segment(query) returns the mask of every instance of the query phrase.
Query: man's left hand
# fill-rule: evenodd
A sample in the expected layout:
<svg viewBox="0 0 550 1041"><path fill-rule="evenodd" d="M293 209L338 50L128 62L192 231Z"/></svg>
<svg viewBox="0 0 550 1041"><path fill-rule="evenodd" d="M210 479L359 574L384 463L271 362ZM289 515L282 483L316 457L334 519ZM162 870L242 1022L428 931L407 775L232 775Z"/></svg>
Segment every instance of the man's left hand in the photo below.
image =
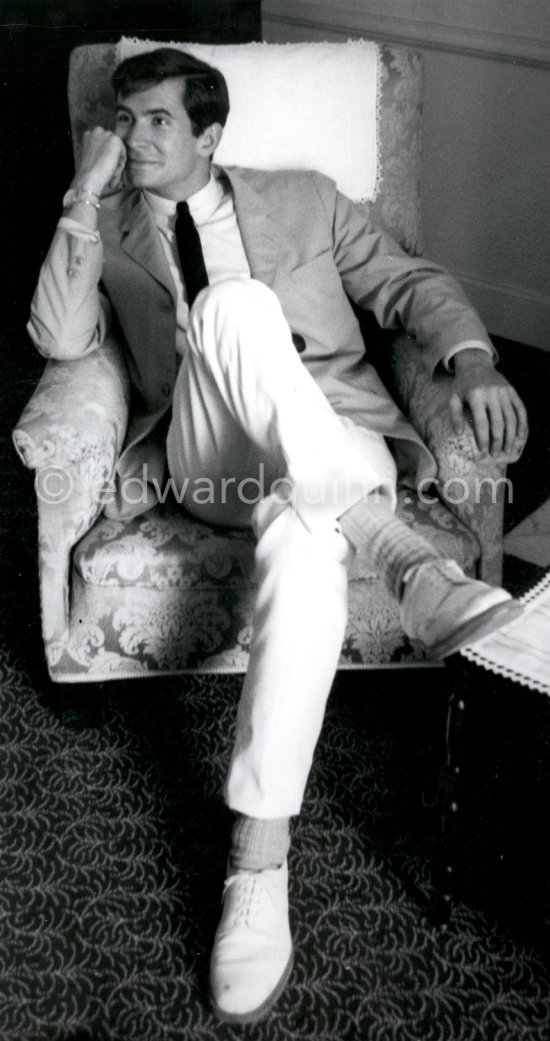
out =
<svg viewBox="0 0 550 1041"><path fill-rule="evenodd" d="M489 453L494 456L518 456L527 438L528 432L527 414L524 405L516 391L502 375L495 370L491 359L485 352L472 349L461 351L454 356L455 370L450 406L454 429L458 433L463 432L466 415L471 420L479 450L482 455Z"/></svg>

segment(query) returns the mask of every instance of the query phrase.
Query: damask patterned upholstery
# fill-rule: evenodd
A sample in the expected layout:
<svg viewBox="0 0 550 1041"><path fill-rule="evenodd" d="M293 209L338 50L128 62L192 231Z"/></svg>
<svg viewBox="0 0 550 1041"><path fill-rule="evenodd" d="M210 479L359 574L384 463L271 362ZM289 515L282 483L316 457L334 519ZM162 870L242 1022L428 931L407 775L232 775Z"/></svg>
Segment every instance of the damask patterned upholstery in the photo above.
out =
<svg viewBox="0 0 550 1041"><path fill-rule="evenodd" d="M245 671L251 632L254 591L253 542L251 532L215 530L194 520L178 507L159 507L126 524L101 519L78 545L73 558L73 582L70 630L74 635L62 653L58 667L70 674L79 666L93 671L144 670L177 671L181 668L220 671ZM401 633L395 602L373 573L352 572L350 621L341 660L342 667L411 658L414 654ZM457 530L448 511L440 504L430 519L430 530L439 546L471 570L476 553L475 543L461 525ZM420 526L426 519L416 498L406 505L407 492L401 491L400 512Z"/></svg>
<svg viewBox="0 0 550 1041"><path fill-rule="evenodd" d="M112 522L101 516L104 490L108 488L124 438L129 408L129 382L122 351L111 341L100 350L76 363L48 361L42 378L15 431L14 442L24 464L36 471L40 537L40 577L44 639L50 676L57 681L94 680L186 671L246 671L254 590L252 536L247 532L210 529L173 504L161 505L128 523ZM413 340L400 336L391 349L395 396L434 454L439 466L437 488L443 502L429 495L423 502L406 488L399 491L399 514L468 571L495 582L501 578L503 488L493 491L505 465L479 460L471 431L457 437L450 425L448 405L450 377L429 378ZM381 107L382 189L370 212L411 252L419 251L420 226L418 189L421 69L418 57L405 48L385 46ZM362 573L356 564L351 573L349 622L340 660L343 668L410 665L418 660L400 627L398 608L377 574ZM72 57L69 83L70 112L76 151L84 128L99 122L108 127L111 121L110 75L114 66L115 46L103 44L77 48Z"/></svg>

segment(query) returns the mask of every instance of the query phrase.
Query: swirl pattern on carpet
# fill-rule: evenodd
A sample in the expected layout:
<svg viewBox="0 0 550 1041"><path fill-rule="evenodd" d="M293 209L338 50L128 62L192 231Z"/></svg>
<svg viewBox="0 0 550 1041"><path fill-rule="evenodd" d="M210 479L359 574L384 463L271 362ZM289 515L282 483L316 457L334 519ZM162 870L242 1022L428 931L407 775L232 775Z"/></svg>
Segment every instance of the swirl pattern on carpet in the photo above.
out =
<svg viewBox="0 0 550 1041"><path fill-rule="evenodd" d="M413 712L408 691L389 693L379 687L362 696L349 677L336 681L302 815L295 824L291 864L291 910L297 957L290 983L275 1009L259 1026L240 1028L219 1024L208 1009L208 949L216 925L230 822L219 793L229 754L240 678L196 677L185 682L117 684L104 728L76 732L61 725L33 688L20 663L4 651L0 659L3 730L0 799L2 822L0 960L3 978L0 1017L1 1041L167 1041L256 1038L268 1041L510 1041L544 1041L550 1028L547 967L542 953L478 909L459 903L447 930L431 927L414 892L428 888L434 819L429 788L431 745L422 739L422 713L437 704L429 691ZM418 753L424 746L423 781L418 779ZM388 704L397 712L388 726Z"/></svg>

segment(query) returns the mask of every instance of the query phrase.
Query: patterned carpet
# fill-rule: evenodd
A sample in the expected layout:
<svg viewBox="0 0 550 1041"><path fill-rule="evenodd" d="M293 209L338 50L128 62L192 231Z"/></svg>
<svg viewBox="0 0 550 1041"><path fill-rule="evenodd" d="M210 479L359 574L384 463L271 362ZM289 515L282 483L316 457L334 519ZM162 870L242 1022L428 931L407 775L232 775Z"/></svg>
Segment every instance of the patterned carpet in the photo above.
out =
<svg viewBox="0 0 550 1041"><path fill-rule="evenodd" d="M476 877L467 902L458 902L448 929L431 926L419 898L429 887L437 817L433 777L436 760L434 734L442 728L441 693L375 688L366 698L355 683L339 680L333 695L302 819L294 829L291 898L297 961L290 984L275 1011L260 1027L241 1029L217 1025L208 1009L207 968L210 940L216 924L229 822L218 795L230 744L239 681L202 679L186 683L186 691L152 685L115 691L105 727L79 732L60 726L21 665L4 653L1 662L3 738L0 796L3 829L0 1036L3 1041L199 1041L248 1037L268 1041L372 1039L470 1041L544 1041L550 1028L548 967L542 944L526 936L529 919L513 920L520 904L533 919L531 879L515 867L493 882L493 893L503 883L499 906L486 912L491 853L515 857L501 814L496 845L488 850L479 834L470 838ZM481 833L498 792L482 793ZM501 765L500 792L511 784Z"/></svg>
<svg viewBox="0 0 550 1041"><path fill-rule="evenodd" d="M9 425L2 443L4 582L0 595L0 697L1 701L0 1036L1 1041L208 1041L243 1038L282 1041L543 1041L550 1037L549 943L550 904L547 843L550 749L550 701L472 669L465 675L473 694L464 735L464 779L455 834L456 904L448 929L433 926L425 908L438 848L438 773L442 758L446 699L453 672L340 674L332 694L302 817L295 825L291 864L291 910L297 957L290 983L273 1013L257 1027L240 1028L218 1025L208 1007L208 956L218 914L230 822L219 795L230 747L240 679L231 677L121 683L107 689L106 723L101 729L73 730L61 724L49 706L41 652L35 576L36 538L31 479L15 462L7 433L29 393L29 377L12 379L2 412ZM532 577L515 569L518 586Z"/></svg>

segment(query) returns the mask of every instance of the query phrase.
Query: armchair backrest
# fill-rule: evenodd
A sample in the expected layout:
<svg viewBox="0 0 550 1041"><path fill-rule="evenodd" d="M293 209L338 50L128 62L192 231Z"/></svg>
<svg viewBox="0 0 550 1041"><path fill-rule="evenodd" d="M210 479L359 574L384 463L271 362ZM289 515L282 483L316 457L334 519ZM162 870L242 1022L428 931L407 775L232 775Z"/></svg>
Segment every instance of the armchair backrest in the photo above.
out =
<svg viewBox="0 0 550 1041"><path fill-rule="evenodd" d="M323 45L306 43L289 46L275 44L219 46L184 45L215 65L219 65L226 76L234 104L228 120L239 121L239 78L234 72L245 59L249 67L252 59L256 76L258 67L266 66L265 82L287 83L294 76L292 89L271 92L269 104L277 111L258 119L263 132L271 136L272 154L278 152L273 127L275 121L285 134L283 166L316 168L333 177L344 192L348 184L362 184L356 164L368 165L370 144L360 140L361 120L357 118L357 100L349 89L356 107L351 119L342 109L342 98L334 97L334 108L318 127L318 112L312 112L313 133L308 142L295 118L307 102L306 80L312 97L316 97L314 76L326 94L341 65L342 75L350 75L351 59L361 61L361 48L350 50L348 45ZM383 225L411 254L420 252L420 204L419 195L422 67L419 55L403 46L376 45L376 76L372 78L373 96L364 120L364 134L371 133L372 113L377 113L376 142L377 156L374 164L378 170L376 190L366 192L367 206L373 220ZM110 80L120 54L116 44L87 44L75 49L71 55L68 89L69 109L75 155L77 160L83 131L96 124L112 128L114 100ZM256 165L246 154L240 159L237 133L231 140L230 161L244 165ZM348 118L348 137L342 147L342 121L345 113ZM255 134L250 129L251 108L243 118L251 139ZM257 165L269 166L273 156L262 156ZM302 61L309 74L300 78L299 69ZM367 171L365 178L374 190L374 177ZM372 57L373 45L365 45L364 54ZM331 155L340 161L331 168Z"/></svg>

